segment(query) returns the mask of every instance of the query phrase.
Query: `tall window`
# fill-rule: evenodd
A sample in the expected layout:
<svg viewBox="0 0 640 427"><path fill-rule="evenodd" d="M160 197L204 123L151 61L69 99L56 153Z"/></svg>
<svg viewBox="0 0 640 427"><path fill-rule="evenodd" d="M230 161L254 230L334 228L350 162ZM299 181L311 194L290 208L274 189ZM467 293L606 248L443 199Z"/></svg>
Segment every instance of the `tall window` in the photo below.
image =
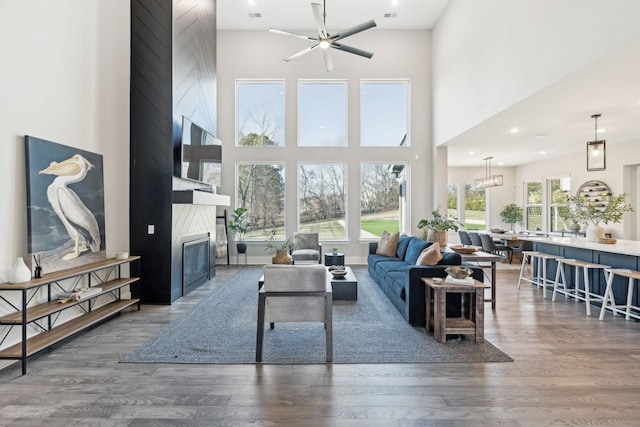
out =
<svg viewBox="0 0 640 427"><path fill-rule="evenodd" d="M298 83L298 145L307 147L314 146L347 146L347 84L343 81L309 81Z"/></svg>
<svg viewBox="0 0 640 427"><path fill-rule="evenodd" d="M549 186L550 201L549 202L549 216L550 232L555 232L569 229L569 223L568 216L569 210L568 201L570 185L570 177L564 177L562 178L552 179L548 180Z"/></svg>
<svg viewBox="0 0 640 427"><path fill-rule="evenodd" d="M401 206L403 198L401 194L401 180L396 177L404 174L406 164L362 163L360 175L361 179L360 204L360 238L368 238L379 237L385 231L392 233L400 231L401 223Z"/></svg>
<svg viewBox="0 0 640 427"><path fill-rule="evenodd" d="M346 175L347 168L345 163L321 163L317 164L305 163L299 165L298 194L298 203L299 231L318 232L321 239L346 239Z"/></svg>
<svg viewBox="0 0 640 427"><path fill-rule="evenodd" d="M264 231L276 229L276 238L284 238L285 214L285 168L283 163L268 164L264 163L238 163L237 168L237 207L244 207L248 210L247 214L251 225L251 230L247 233L246 238L251 239L264 239Z"/></svg>
<svg viewBox="0 0 640 427"><path fill-rule="evenodd" d="M526 194L525 212L526 230L533 231L542 231L542 186L540 182L525 182L525 196Z"/></svg>
<svg viewBox="0 0 640 427"><path fill-rule="evenodd" d="M470 230L486 230L486 190L483 188L477 188L470 184L465 184L465 204L464 209L465 229Z"/></svg>
<svg viewBox="0 0 640 427"><path fill-rule="evenodd" d="M409 81L362 81L360 87L361 114L360 127L360 142L362 146L391 146L395 147L409 145L407 140L408 118L408 103Z"/></svg>
<svg viewBox="0 0 640 427"><path fill-rule="evenodd" d="M450 217L458 217L459 215L457 210L458 206L458 184L448 184L447 205L447 215Z"/></svg>
<svg viewBox="0 0 640 427"><path fill-rule="evenodd" d="M236 144L243 146L283 146L285 142L284 137L285 113L285 81L238 81L236 86L237 92L237 135Z"/></svg>

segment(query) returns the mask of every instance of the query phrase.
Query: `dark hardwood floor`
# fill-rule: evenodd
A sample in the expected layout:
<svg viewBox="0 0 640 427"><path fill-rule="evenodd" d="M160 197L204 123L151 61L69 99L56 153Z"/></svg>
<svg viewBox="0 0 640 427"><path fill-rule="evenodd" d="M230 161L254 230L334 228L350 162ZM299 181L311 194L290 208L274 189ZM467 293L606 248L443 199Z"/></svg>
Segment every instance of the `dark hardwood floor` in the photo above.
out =
<svg viewBox="0 0 640 427"><path fill-rule="evenodd" d="M201 297L237 271L237 267L220 267L216 278L173 306L143 306L142 311L130 311L30 359L27 374L23 377L17 364L0 371L0 426L370 426L596 426L640 426L640 323L609 315L602 321L585 315L583 304L571 301L542 299L541 290L527 284L518 291L516 266L500 266L498 273L498 296L496 312L485 306L485 338L512 357L514 363L464 364L309 365L305 366L118 364L119 356L133 350L167 324L191 308Z"/></svg>

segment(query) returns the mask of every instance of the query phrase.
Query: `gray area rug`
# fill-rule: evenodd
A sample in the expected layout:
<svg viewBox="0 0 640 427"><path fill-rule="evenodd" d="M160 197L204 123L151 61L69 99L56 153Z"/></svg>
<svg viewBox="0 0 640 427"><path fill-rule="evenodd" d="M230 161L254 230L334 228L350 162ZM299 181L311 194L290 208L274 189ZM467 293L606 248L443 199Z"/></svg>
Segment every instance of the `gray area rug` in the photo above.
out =
<svg viewBox="0 0 640 427"><path fill-rule="evenodd" d="M472 363L513 361L510 357L488 342L476 343L470 339L450 339L444 344L440 344L422 328L410 326L373 281L364 267L352 268L358 280L358 301L334 301L333 312L334 347L334 363ZM262 273L262 267L246 267L229 279L191 310L132 353L122 357L121 362L138 363L189 363L240 364L255 363L257 308L257 283ZM296 364L325 363L325 338L323 325L319 323L278 323L272 331L266 324L264 341L263 364Z"/></svg>

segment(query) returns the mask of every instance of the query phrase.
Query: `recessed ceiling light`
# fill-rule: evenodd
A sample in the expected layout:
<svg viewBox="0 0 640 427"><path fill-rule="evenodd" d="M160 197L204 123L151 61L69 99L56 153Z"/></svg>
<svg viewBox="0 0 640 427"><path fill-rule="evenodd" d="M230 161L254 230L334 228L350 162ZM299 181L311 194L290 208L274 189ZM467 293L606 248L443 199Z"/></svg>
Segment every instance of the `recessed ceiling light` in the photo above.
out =
<svg viewBox="0 0 640 427"><path fill-rule="evenodd" d="M606 131L606 129L604 128L599 128L598 130L597 128L597 133L605 133Z"/></svg>
<svg viewBox="0 0 640 427"><path fill-rule="evenodd" d="M512 128L508 131L513 134L520 132L519 131L519 129L514 127L515 128Z"/></svg>
<svg viewBox="0 0 640 427"><path fill-rule="evenodd" d="M255 4L255 0L248 0L248 2L250 5L254 5Z"/></svg>
<svg viewBox="0 0 640 427"><path fill-rule="evenodd" d="M539 152L541 155L545 155L546 153L546 151L541 151Z"/></svg>
<svg viewBox="0 0 640 427"><path fill-rule="evenodd" d="M469 155L473 155L476 154L472 151L468 152Z"/></svg>
<svg viewBox="0 0 640 427"><path fill-rule="evenodd" d="M391 4L394 6L398 5L399 1L400 0L392 0Z"/></svg>
<svg viewBox="0 0 640 427"><path fill-rule="evenodd" d="M498 165L502 166L503 164L504 166L504 162L499 162Z"/></svg>

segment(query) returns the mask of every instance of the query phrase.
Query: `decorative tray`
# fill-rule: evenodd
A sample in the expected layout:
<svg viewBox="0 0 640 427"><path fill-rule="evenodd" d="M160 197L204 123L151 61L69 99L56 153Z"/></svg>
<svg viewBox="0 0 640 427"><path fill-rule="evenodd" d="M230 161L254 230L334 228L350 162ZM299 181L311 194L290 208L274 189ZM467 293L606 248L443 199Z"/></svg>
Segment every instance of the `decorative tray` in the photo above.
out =
<svg viewBox="0 0 640 427"><path fill-rule="evenodd" d="M471 254L479 250L481 250L477 247L473 246L453 245L448 247L459 254Z"/></svg>

